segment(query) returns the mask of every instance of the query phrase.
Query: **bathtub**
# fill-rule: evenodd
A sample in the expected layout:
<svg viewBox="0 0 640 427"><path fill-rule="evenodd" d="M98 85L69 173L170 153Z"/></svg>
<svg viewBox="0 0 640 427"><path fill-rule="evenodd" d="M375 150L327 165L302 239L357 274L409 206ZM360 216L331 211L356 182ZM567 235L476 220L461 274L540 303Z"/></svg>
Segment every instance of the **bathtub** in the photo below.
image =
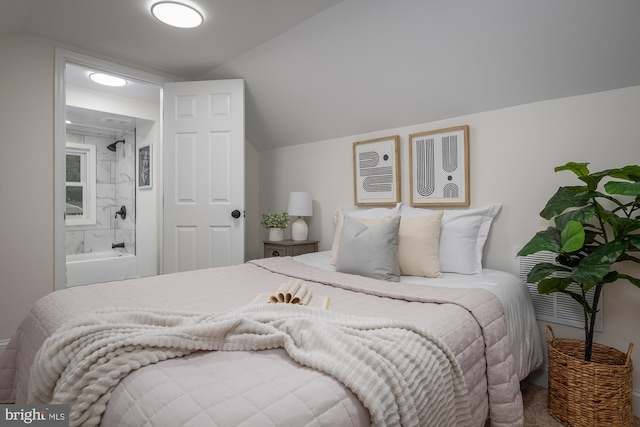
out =
<svg viewBox="0 0 640 427"><path fill-rule="evenodd" d="M66 255L67 287L72 286L111 281L128 279L136 277L136 259L135 255L121 252L111 251L102 252Z"/></svg>

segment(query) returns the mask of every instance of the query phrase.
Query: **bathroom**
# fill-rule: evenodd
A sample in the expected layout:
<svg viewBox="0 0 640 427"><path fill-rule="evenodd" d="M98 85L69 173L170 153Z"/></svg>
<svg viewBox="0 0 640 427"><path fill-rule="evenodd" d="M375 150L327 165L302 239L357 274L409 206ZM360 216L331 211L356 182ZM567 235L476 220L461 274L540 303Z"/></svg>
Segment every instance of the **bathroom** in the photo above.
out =
<svg viewBox="0 0 640 427"><path fill-rule="evenodd" d="M83 129L76 125L67 129L67 146L86 145L95 145L95 213L94 224L86 225L73 225L78 207L67 198L66 212L67 220L66 233L67 281L68 287L97 281L118 280L136 277L135 246L135 129L130 129L115 137L109 136L101 136L98 130L87 127ZM81 162L75 160L80 157L68 152L67 161L70 168ZM107 263L103 272L98 273L102 265Z"/></svg>
<svg viewBox="0 0 640 427"><path fill-rule="evenodd" d="M159 88L150 88L150 98L144 101L130 98L126 92L115 94L98 90L82 80L92 71L76 65L66 64L66 168L67 172L65 218L66 287L152 275L157 273L157 227L158 207L156 177L154 173L146 185L139 186L138 175L141 150L150 155L151 168L159 171L153 148L158 140L159 104Z"/></svg>

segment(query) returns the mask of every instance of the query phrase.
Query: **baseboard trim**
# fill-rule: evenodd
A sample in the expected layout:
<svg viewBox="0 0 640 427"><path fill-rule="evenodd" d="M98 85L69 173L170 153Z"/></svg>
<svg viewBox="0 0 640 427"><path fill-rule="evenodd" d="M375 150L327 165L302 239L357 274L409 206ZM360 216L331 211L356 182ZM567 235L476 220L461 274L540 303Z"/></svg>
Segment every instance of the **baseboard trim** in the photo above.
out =
<svg viewBox="0 0 640 427"><path fill-rule="evenodd" d="M549 367L545 366L533 372L529 376L529 382L546 388L548 387L548 368ZM635 417L640 417L640 390L634 389L633 392L633 413Z"/></svg>

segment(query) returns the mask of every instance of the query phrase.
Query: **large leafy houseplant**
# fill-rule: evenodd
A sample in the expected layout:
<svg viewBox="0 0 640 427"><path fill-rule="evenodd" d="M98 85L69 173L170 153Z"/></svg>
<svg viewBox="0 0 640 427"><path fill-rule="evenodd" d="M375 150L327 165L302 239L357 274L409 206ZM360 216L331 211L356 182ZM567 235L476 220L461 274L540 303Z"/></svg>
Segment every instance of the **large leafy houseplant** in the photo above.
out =
<svg viewBox="0 0 640 427"><path fill-rule="evenodd" d="M528 275L528 283L538 283L538 292L542 294L560 292L568 295L583 307L585 326L585 361L591 361L595 320L602 288L606 284L623 279L640 288L639 279L612 269L619 263L625 261L640 263L638 256L640 252L640 166L636 165L590 173L587 163L570 162L563 166L556 167L555 171L572 171L583 185L560 187L540 213L541 217L554 222L546 230L538 232L520 251L518 255L524 256L543 251L554 252L556 263L542 262L534 266ZM589 301L586 294L594 287L593 298ZM601 181L606 178L603 190L599 190ZM576 284L579 289L569 288L570 284Z"/></svg>

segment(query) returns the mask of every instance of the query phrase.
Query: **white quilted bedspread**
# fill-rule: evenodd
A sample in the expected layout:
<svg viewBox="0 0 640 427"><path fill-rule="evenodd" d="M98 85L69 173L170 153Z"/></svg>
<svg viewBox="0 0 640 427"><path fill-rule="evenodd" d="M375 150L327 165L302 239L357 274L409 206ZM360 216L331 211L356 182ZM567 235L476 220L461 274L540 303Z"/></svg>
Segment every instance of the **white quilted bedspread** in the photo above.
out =
<svg viewBox="0 0 640 427"><path fill-rule="evenodd" d="M393 426L420 427L420 420L429 419L435 425L470 426L470 415L465 384L461 369L445 344L435 337L411 324L378 317L351 316L336 312L289 304L253 304L221 313L181 313L167 310L115 309L93 311L79 316L68 322L47 339L38 353L30 375L28 401L39 404L66 403L70 405L69 421L71 426L93 427L98 425L112 390L129 372L154 363L186 355L198 350L219 351L256 351L283 347L290 358L301 364L331 375L353 391L369 411L374 427Z"/></svg>
<svg viewBox="0 0 640 427"><path fill-rule="evenodd" d="M295 278L301 278L314 293L331 298L330 310L359 316L379 316L409 322L437 336L448 346L464 372L474 426L483 426L487 416L491 416L492 426L522 426L522 402L500 302L489 292L482 290L446 289L385 282L327 271L303 265L289 258L271 258L231 267L204 270L72 288L52 293L39 301L22 324L0 360L0 403L26 402L30 369L36 353L46 338L65 322L83 312L114 307L138 307L181 311L220 312L249 303L257 293L272 292L283 282ZM333 377L295 362L281 349L259 351L201 352L143 367L130 374L116 386L106 407L101 426L203 426L365 426L371 423L370 414L354 394ZM418 420L421 425L430 425L428 420Z"/></svg>

